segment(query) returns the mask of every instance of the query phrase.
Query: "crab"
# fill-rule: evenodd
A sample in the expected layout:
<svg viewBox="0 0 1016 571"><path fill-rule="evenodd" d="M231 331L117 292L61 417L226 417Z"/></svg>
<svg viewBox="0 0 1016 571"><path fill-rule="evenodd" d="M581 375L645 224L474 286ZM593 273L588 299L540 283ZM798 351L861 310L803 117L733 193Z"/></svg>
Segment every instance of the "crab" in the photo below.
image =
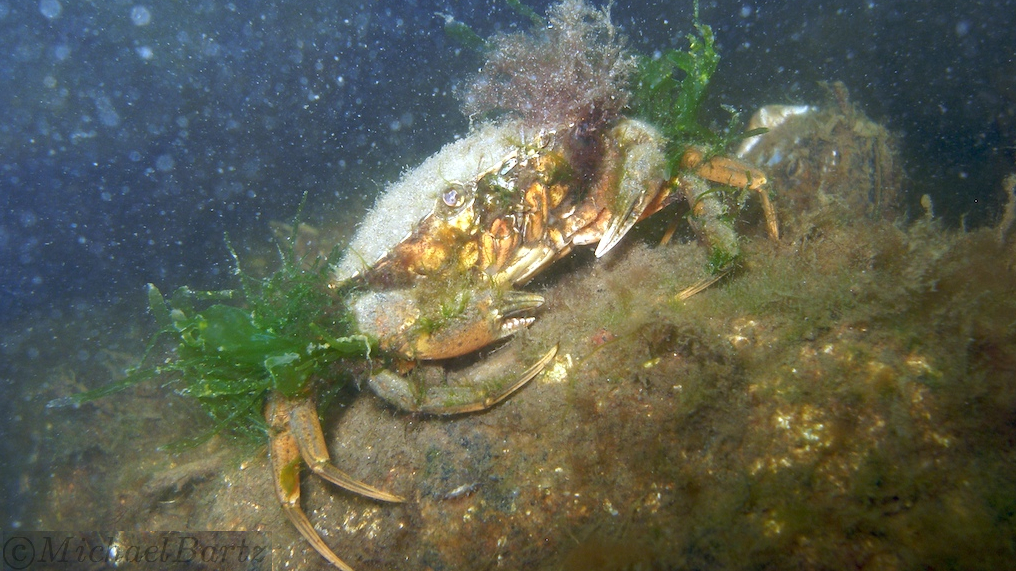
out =
<svg viewBox="0 0 1016 571"><path fill-rule="evenodd" d="M373 371L367 383L373 392L402 411L441 415L481 411L499 403L538 375L555 358L557 347L552 347L521 373L480 374L465 383L425 383L415 375L416 363L441 361L473 353L509 337L531 325L544 302L542 295L517 289L578 246L596 246L595 255L602 258L618 244L635 223L682 197L689 201L708 241L731 240L714 229L716 200L706 181L759 191L768 220L776 222L764 188L765 176L754 168L727 157L704 158L697 148L684 153L682 174L669 179L665 175L665 140L651 124L621 117L606 129L591 131L573 124L554 129L529 127L519 120L485 124L463 139L450 144L387 189L359 229L345 257L334 267L333 288L346 299L361 333L375 340L391 366ZM404 498L357 481L331 464L312 398L288 398L277 392L270 397L264 412L272 431L270 451L277 494L284 510L304 538L326 559L340 569L351 569L323 541L300 508L299 472L302 460L317 475L349 491L384 502L402 502Z"/></svg>

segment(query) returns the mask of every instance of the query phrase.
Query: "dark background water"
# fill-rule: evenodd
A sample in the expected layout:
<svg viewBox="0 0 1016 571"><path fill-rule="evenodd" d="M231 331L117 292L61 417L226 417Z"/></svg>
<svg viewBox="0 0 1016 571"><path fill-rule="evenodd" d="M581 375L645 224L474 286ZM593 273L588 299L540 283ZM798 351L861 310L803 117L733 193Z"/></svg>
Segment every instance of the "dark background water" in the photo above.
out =
<svg viewBox="0 0 1016 571"><path fill-rule="evenodd" d="M29 420L20 417L21 386L36 382L33 366L65 359L72 370L102 370L97 349L129 324L96 320L91 309L123 304L143 315L143 284L154 281L165 291L184 284L207 289L234 286L224 236L227 232L243 254L270 244L269 220L289 220L305 192L310 193L307 221L357 220L382 184L468 129L452 91L478 67L480 57L447 39L438 12L452 14L484 35L527 24L498 1L457 2L433 0L364 2L305 0L294 2L0 0L0 327L0 451L5 458L26 457ZM721 102L746 112L766 103L823 102L822 81L842 80L868 115L900 135L910 183L910 204L927 192L949 224L985 225L994 221L1001 204L1000 180L1013 169L1013 142L1016 138L1016 9L1013 2L757 2L720 0L702 3L702 19L716 30L723 59L712 90L712 111L722 121ZM685 46L692 19L689 1L617 2L612 12L638 52ZM8 522L19 516L16 469L0 477ZM529 2L540 12L548 2Z"/></svg>
<svg viewBox="0 0 1016 571"><path fill-rule="evenodd" d="M392 1L363 3L319 2L116 1L0 0L0 78L0 217L0 319L9 323L31 312L136 296L145 282L208 288L228 286L229 263L222 236L228 231L240 245L267 240L267 220L291 217L304 191L310 192L312 223L344 209L363 210L382 183L468 128L450 89L477 68L478 57L446 38L438 12L453 14L483 34L527 24L498 2ZM1012 165L1016 102L1014 10L1013 2L737 2L724 0L702 3L702 19L716 29L723 58L711 100L746 110L772 102L822 102L821 80L843 80L867 113L901 135L913 195L932 194L939 211L954 224L965 214L969 224L990 223L1000 206L999 179ZM640 52L684 46L691 19L691 2L616 3L612 12Z"/></svg>

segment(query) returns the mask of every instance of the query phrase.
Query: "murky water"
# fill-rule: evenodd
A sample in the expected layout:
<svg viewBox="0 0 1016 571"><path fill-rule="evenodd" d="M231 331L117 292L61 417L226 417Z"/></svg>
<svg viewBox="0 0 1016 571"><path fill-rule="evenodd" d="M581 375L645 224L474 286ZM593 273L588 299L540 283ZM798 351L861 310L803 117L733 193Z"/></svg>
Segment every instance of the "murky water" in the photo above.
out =
<svg viewBox="0 0 1016 571"><path fill-rule="evenodd" d="M327 543L357 569L798 567L994 568L1016 556L1014 482L1016 335L1016 245L1004 220L1006 176L1016 170L1016 76L1013 4L851 2L817 5L720 1L702 4L702 21L715 29L721 59L705 115L716 127L726 124L725 103L748 115L763 104L810 104L825 109L786 162L766 156L784 236L772 243L752 202L741 224L744 258L740 270L683 303L675 293L705 276L707 251L683 223L669 246L656 247L676 210L644 223L612 257L597 261L582 251L529 288L545 294L549 307L517 344L532 353L559 342L562 349L550 372L489 413L439 420L399 413L372 395L348 390L324 420L334 460L356 476L410 498L400 507L376 504L305 477L303 506ZM155 381L77 408L46 409L47 401L111 382L137 362L155 328L142 287L217 289L235 286L226 234L251 272L268 272L277 260L270 222L289 221L308 192L303 218L334 242L346 242L384 184L470 129L455 97L483 60L446 35L444 13L483 35L528 29L529 23L501 2L99 3L0 0L0 78L0 253L2 529L254 529L270 532L283 566L325 568L290 526L275 501L265 450L221 436L177 455L159 449L208 425L201 409ZM684 47L691 28L691 2L615 3L611 14L638 53ZM895 210L875 217L867 206L881 184L898 191Z"/></svg>

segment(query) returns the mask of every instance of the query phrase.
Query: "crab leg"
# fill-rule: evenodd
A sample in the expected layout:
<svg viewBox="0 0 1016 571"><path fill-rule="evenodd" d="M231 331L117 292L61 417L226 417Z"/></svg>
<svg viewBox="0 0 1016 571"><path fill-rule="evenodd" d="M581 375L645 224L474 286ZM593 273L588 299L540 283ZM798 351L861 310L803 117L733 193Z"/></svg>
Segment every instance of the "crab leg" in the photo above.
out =
<svg viewBox="0 0 1016 571"><path fill-rule="evenodd" d="M402 502L403 498L380 490L356 480L330 464L329 457L322 432L313 403L308 399L290 400L275 392L268 400L265 410L265 415L273 433L270 439L270 451L276 494L285 514L308 543L323 557L336 567L344 571L354 570L334 553L315 530L300 506L300 472L303 462L307 463L316 474L333 483L358 494L383 501Z"/></svg>
<svg viewBox="0 0 1016 571"><path fill-rule="evenodd" d="M766 187L761 187L756 189L759 194L766 222L767 228L770 238L778 241L780 236L778 220L775 210L770 200Z"/></svg>
<svg viewBox="0 0 1016 571"><path fill-rule="evenodd" d="M443 386L426 389L424 395L418 395L410 380L386 370L371 377L369 383L372 390L379 396L400 409L410 412L418 412L439 415L449 415L481 411L490 408L508 397L538 375L556 356L558 349L557 344L514 380L507 381L501 376L466 386Z"/></svg>
<svg viewBox="0 0 1016 571"><path fill-rule="evenodd" d="M779 240L779 226L775 210L769 198L767 186L767 178L763 172L740 160L716 156L704 161L704 155L701 150L694 148L689 148L682 157L682 167L693 170L696 175L704 179L736 188L743 188L756 191L759 195L765 218L768 233L773 240Z"/></svg>
<svg viewBox="0 0 1016 571"><path fill-rule="evenodd" d="M330 463L330 458L316 409L310 400L303 399L297 401L290 411L289 428L299 448L300 455L314 473L333 484L365 497L388 502L404 502L404 498L381 490L356 480Z"/></svg>
<svg viewBox="0 0 1016 571"><path fill-rule="evenodd" d="M299 449L295 440L290 433L273 436L270 445L270 455L272 463L276 493L285 514L302 536L319 554L336 567L344 571L353 571L351 567L342 560L325 544L300 507L300 486L299 473L301 466Z"/></svg>

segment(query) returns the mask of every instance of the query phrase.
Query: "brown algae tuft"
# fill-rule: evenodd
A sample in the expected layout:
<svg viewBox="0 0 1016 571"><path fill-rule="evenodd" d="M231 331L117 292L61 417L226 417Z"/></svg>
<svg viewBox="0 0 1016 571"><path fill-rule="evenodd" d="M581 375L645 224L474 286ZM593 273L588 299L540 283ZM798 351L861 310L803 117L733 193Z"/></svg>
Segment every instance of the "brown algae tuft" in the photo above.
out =
<svg viewBox="0 0 1016 571"><path fill-rule="evenodd" d="M605 124L617 117L628 103L628 82L636 68L636 59L625 49L625 40L610 20L609 8L593 8L581 0L566 0L551 7L548 13L549 25L526 33L501 34L490 40L486 63L462 96L464 113L471 116L501 111L522 117L528 124L552 127L586 121L596 125Z"/></svg>

